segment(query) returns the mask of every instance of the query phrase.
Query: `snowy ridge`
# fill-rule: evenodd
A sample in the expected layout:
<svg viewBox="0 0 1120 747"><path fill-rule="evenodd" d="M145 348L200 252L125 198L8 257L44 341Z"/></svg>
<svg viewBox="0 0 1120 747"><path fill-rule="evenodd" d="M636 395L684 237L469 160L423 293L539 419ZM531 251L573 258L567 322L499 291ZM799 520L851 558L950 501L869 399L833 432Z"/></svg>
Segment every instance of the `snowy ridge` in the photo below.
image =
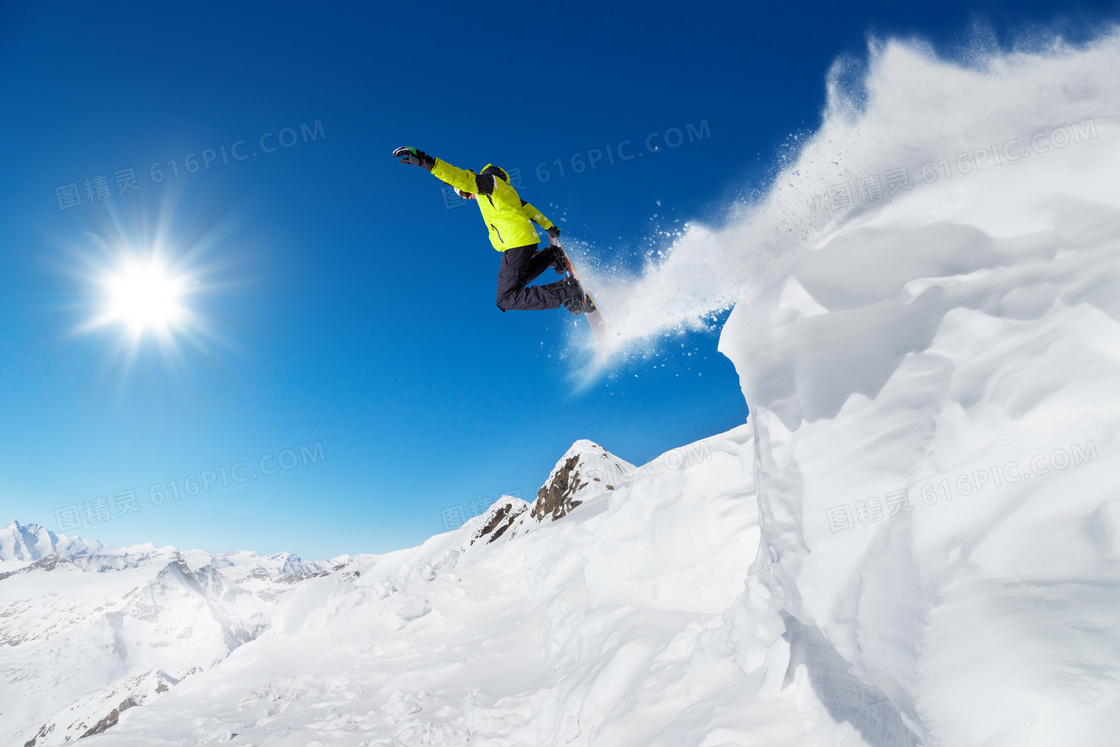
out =
<svg viewBox="0 0 1120 747"><path fill-rule="evenodd" d="M463 550L476 543L493 543L504 537L507 541L542 524L557 521L585 502L604 497L637 475L637 468L591 441L582 439L575 442L559 460L538 492L537 497L531 504L513 496L502 496L480 516L472 518L466 525L466 532L471 538Z"/></svg>
<svg viewBox="0 0 1120 747"><path fill-rule="evenodd" d="M37 524L22 525L13 520L0 529L0 572L8 570L53 555L68 559L73 559L78 556L102 552L106 549L99 541L89 541L55 534Z"/></svg>
<svg viewBox="0 0 1120 747"><path fill-rule="evenodd" d="M597 444L586 439L577 441L561 458L538 493L531 515L539 521L549 518L553 520L561 518L584 501L587 497L616 489L636 469L633 465L611 454Z"/></svg>

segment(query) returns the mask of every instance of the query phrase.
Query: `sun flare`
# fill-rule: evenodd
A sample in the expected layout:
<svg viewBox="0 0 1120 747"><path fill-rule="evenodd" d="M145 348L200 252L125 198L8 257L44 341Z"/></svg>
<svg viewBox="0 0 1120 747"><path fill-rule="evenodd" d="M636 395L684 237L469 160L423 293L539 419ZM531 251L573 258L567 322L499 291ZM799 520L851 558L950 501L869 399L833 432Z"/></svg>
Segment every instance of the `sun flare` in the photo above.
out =
<svg viewBox="0 0 1120 747"><path fill-rule="evenodd" d="M107 298L103 321L107 323L120 323L126 325L135 335L140 336L149 331L161 335L165 334L184 318L185 310L181 303L185 290L184 279L175 275L155 259L145 262L131 261L114 273L108 275L104 283Z"/></svg>

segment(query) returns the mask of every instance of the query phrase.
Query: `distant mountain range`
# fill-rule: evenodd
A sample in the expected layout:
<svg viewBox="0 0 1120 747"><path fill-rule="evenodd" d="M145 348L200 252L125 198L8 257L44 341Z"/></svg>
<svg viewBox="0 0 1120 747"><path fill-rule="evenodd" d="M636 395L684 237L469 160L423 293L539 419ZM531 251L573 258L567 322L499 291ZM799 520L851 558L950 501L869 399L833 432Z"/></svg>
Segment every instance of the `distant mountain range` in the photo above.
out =
<svg viewBox="0 0 1120 747"><path fill-rule="evenodd" d="M149 704L184 680L220 665L232 652L267 632L288 598L310 579L327 576L343 580L356 578L375 556L342 557L329 561L307 561L285 552L267 557L248 551L218 553L145 545L112 550L100 542L56 534L39 525L12 521L0 530L0 669L5 675L0 687L0 743L35 747L60 744L111 730L127 710ZM580 441L564 456L542 489L537 512L523 500L506 496L453 533L462 547L508 539L540 523L562 517L587 498L608 489L602 479L634 470L632 466L588 441Z"/></svg>

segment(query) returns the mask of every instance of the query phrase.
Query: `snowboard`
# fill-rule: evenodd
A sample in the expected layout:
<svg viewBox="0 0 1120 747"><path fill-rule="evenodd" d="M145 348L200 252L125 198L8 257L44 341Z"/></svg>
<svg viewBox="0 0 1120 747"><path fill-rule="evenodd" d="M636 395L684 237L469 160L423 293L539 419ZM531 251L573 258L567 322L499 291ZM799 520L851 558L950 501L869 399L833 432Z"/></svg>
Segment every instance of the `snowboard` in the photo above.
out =
<svg viewBox="0 0 1120 747"><path fill-rule="evenodd" d="M592 335L601 358L604 362L607 356L606 349L606 326L601 314L590 294L579 277L574 265L561 245L560 250L567 266L569 275L574 279L587 296L589 304L582 315L588 322L591 328Z"/></svg>

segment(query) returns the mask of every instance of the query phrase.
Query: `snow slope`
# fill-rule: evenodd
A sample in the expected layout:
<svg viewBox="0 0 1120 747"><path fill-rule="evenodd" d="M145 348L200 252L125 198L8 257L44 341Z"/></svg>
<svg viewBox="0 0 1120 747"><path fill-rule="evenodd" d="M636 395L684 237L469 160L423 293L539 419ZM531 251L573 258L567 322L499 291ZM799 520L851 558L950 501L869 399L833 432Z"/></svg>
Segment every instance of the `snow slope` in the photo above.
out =
<svg viewBox="0 0 1120 747"><path fill-rule="evenodd" d="M532 518L526 503L509 497L455 531L434 537L420 547L379 557L358 556L337 571L304 583L279 611L269 631L232 654L222 665L192 678L149 707L127 711L116 728L89 742L126 745L237 743L244 744L682 744L675 735L694 729L690 705L701 703L701 713L727 709L725 686L745 680L732 658L725 612L742 590L742 580L756 552L758 533L750 476L751 432L745 427L665 455L639 470L585 441L561 459L545 487L552 486L572 456L580 467L568 470L563 482L603 486L582 490L583 503L558 520ZM491 542L493 517L502 512L516 515L516 525Z"/></svg>

